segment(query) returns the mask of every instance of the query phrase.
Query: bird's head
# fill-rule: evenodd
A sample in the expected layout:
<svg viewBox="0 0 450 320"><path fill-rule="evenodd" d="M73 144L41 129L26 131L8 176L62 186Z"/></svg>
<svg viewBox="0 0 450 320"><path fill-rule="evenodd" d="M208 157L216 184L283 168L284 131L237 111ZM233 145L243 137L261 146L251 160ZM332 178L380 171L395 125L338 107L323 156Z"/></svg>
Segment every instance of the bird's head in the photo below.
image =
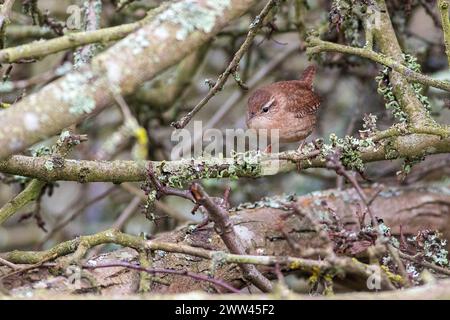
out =
<svg viewBox="0 0 450 320"><path fill-rule="evenodd" d="M268 90L262 89L256 89L251 95L248 100L247 115L246 121L248 127L254 129L266 128L270 127L267 124L272 116L279 110L279 104L277 95L273 94Z"/></svg>

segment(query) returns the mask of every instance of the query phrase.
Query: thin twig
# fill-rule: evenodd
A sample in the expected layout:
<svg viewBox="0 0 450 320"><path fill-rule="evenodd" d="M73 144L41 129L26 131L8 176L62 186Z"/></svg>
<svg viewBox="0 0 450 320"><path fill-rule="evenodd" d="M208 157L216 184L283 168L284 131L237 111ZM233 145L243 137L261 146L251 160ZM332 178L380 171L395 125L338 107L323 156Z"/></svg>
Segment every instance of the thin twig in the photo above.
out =
<svg viewBox="0 0 450 320"><path fill-rule="evenodd" d="M334 153L327 158L327 168L334 170L337 174L342 176L346 178L352 185L365 205L369 214L373 226L377 226L378 224L370 208L369 200L363 190L354 176L349 173L341 162L339 158L340 155Z"/></svg>
<svg viewBox="0 0 450 320"><path fill-rule="evenodd" d="M244 246L241 239L237 233L235 232L233 224L224 208L216 204L203 189L199 184L194 183L191 187L191 191L196 202L197 203L203 205L207 211L210 219L214 222L215 229L231 253L242 255L246 254ZM239 264L246 278L257 287L264 292L270 292L272 289L272 285L270 281L256 269L255 265L245 264Z"/></svg>
<svg viewBox="0 0 450 320"><path fill-rule="evenodd" d="M359 196L365 205L370 217L372 224L380 235L382 235L378 227L378 222L372 212L371 208L371 204L376 196L369 199L355 177L349 173L345 169L339 158L339 154L333 154L327 158L327 167L331 169L335 170L338 175L341 175L347 179L353 186L357 192ZM408 274L403 263L400 259L397 250L390 244L386 242L384 244L390 255L396 264L398 268L399 272L405 280L405 284L408 288L411 284Z"/></svg>
<svg viewBox="0 0 450 320"><path fill-rule="evenodd" d="M146 272L150 274L162 273L167 274L171 274L189 277L196 280L209 282L213 284L221 287L231 292L236 293L240 293L240 291L223 281L219 279L214 278L204 275L185 270L178 270L159 268L146 268L133 264L121 262L116 262L112 263L93 265L83 265L83 268L90 269L105 268L116 267L120 267Z"/></svg>
<svg viewBox="0 0 450 320"><path fill-rule="evenodd" d="M424 0L419 0L420 3L423 7L425 11L431 19L432 19L434 24L437 28L441 28L441 22L439 19L438 15L436 15L436 13L433 9L433 5L430 1Z"/></svg>
<svg viewBox="0 0 450 320"><path fill-rule="evenodd" d="M450 276L450 269L446 268L440 267L432 263L418 259L415 257L409 255L400 251L398 251L400 258L416 263L425 267L429 269L431 269L439 273L444 274Z"/></svg>
<svg viewBox="0 0 450 320"><path fill-rule="evenodd" d="M0 63L6 62L10 63L32 58L41 57L54 53L77 47L91 44L99 42L107 42L119 40L143 26L151 17L150 15L140 21L97 30L93 31L79 32L66 35L43 42L38 41L18 46L0 50Z"/></svg>
<svg viewBox="0 0 450 320"><path fill-rule="evenodd" d="M155 188L157 193L156 198L158 201L162 196L171 195L180 197L191 201L194 203L196 202L195 199L190 191L186 190L182 190L170 187L162 184L160 180L157 178L154 172L153 167L150 163L147 167L147 174L150 181Z"/></svg>
<svg viewBox="0 0 450 320"><path fill-rule="evenodd" d="M15 214L18 210L22 208L29 203L37 199L42 189L46 184L47 182L36 179L32 179L28 184L25 189L18 194L1 208L0 209L0 226L7 220Z"/></svg>
<svg viewBox="0 0 450 320"><path fill-rule="evenodd" d="M51 260L53 260L58 257L57 256L56 254L51 254L43 259L31 265L21 268L20 268L0 277L0 292L2 288L3 290L3 282L6 278L26 272L30 270L32 270L41 266L45 263Z"/></svg>
<svg viewBox="0 0 450 320"><path fill-rule="evenodd" d="M155 200L155 209L162 211L166 215L173 218L180 222L191 221L193 220L186 216L181 212L176 209L169 206L163 202L159 200ZM138 197L143 201L147 201L147 197L142 191L142 190L130 183L125 182L120 185L121 189L122 188L131 194Z"/></svg>
<svg viewBox="0 0 450 320"><path fill-rule="evenodd" d="M398 271L405 281L405 285L406 287L410 287L412 285L411 280L409 276L403 263L400 258L400 250L396 249L394 246L389 243L386 243L386 247L389 253L392 258L398 269Z"/></svg>
<svg viewBox="0 0 450 320"><path fill-rule="evenodd" d="M207 104L210 99L222 89L228 78L231 74L235 72L243 56L249 48L253 40L256 36L259 30L263 25L265 18L269 13L273 7L277 6L278 0L269 0L258 16L254 20L250 27L249 31L245 40L239 49L235 54L232 60L205 97L188 113L178 121L172 124L172 126L178 129L184 128L198 111Z"/></svg>
<svg viewBox="0 0 450 320"><path fill-rule="evenodd" d="M113 224L112 227L113 229L122 230L126 223L133 215L141 202L141 198L137 196L136 195L122 212Z"/></svg>
<svg viewBox="0 0 450 320"><path fill-rule="evenodd" d="M2 264L14 270L17 270L21 268L15 264L8 261L0 257L0 264Z"/></svg>
<svg viewBox="0 0 450 320"><path fill-rule="evenodd" d="M4 48L4 39L5 29L6 27L10 22L12 8L14 4L15 0L5 0L0 9L0 48Z"/></svg>
<svg viewBox="0 0 450 320"><path fill-rule="evenodd" d="M447 0L438 0L438 7L440 12L442 23L442 27L444 35L444 41L446 49L446 54L448 58L449 69L450 67L450 16L449 12L450 6L450 2Z"/></svg>
<svg viewBox="0 0 450 320"><path fill-rule="evenodd" d="M85 31L94 31L99 29L100 27L102 4L101 0L89 0L84 4L86 5L85 10ZM77 68L86 63L89 63L96 52L98 47L94 44L89 44L78 49L74 57L76 69Z"/></svg>
<svg viewBox="0 0 450 320"><path fill-rule="evenodd" d="M26 188L1 208L0 209L0 225L2 224L19 210L32 201L38 199L41 194L41 190L47 185L47 181L36 179L32 179L29 183ZM52 154L52 158L48 159L44 167L48 168L49 162L53 169L53 165L54 157L60 160L67 156L68 154L75 145L87 140L86 135L74 135L70 133L66 136L67 131L63 131L54 147Z"/></svg>
<svg viewBox="0 0 450 320"><path fill-rule="evenodd" d="M359 48L343 45L321 40L315 37L311 37L307 39L308 41L308 45L307 54L315 54L328 51L344 53L363 57L391 68L404 76L407 80L420 83L429 86L441 89L446 91L450 91L450 82L437 80L418 72L414 71L401 63L389 57L365 48Z"/></svg>
<svg viewBox="0 0 450 320"><path fill-rule="evenodd" d="M66 227L69 223L76 219L79 216L84 213L87 208L108 196L117 187L114 186L109 188L97 196L90 200L74 211L71 214L67 215L65 219L61 221L49 232L46 235L40 242L39 247L40 247L44 244L59 231Z"/></svg>
<svg viewBox="0 0 450 320"><path fill-rule="evenodd" d="M145 250L162 250L168 252L186 254L206 259L213 260L218 256L225 263L234 263L244 266L248 264L257 265L275 266L277 264L285 266L292 270L300 270L311 273L316 272L318 270L325 271L337 268L360 277L366 278L373 274L370 266L345 256L341 257L329 256L324 260L316 260L286 256L275 256L243 255L228 253L221 251L207 250L202 248L189 246L178 243L149 241L137 236L129 235L113 229L110 229L96 234L84 236L61 243L46 251L20 251L16 250L8 253L2 253L0 256L12 263L35 264L31 266L18 271L21 272L34 268L46 262L69 254L78 251L78 245L83 244L83 252L92 247L108 243L113 243L134 249L139 252ZM382 282L386 288L390 288L390 283L382 272Z"/></svg>

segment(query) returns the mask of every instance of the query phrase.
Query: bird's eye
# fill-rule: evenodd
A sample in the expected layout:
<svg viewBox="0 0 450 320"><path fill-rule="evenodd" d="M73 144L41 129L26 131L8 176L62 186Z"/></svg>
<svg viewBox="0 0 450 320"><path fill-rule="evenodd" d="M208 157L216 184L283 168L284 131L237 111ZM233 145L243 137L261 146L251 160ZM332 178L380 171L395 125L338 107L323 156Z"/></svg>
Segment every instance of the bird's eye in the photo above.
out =
<svg viewBox="0 0 450 320"><path fill-rule="evenodd" d="M267 113L271 107L275 105L275 99L273 98L271 99L261 107L261 111L264 113Z"/></svg>

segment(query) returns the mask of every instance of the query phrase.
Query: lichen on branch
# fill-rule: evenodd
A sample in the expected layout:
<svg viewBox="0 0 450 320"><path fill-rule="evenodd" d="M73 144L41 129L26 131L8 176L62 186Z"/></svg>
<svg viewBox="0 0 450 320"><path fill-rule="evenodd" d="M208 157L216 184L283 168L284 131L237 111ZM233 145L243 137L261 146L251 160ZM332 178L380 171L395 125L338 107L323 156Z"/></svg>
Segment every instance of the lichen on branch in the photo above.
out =
<svg viewBox="0 0 450 320"><path fill-rule="evenodd" d="M129 94L145 81L151 79L179 61L208 41L232 20L238 17L252 7L254 0L231 0L218 7L214 1L189 1L189 11L195 10L201 15L193 17L189 15L187 20L182 23L168 19L169 13L178 10L181 2L172 2L162 5L149 20L141 28L98 55L88 64L47 85L39 91L26 97L17 103L13 107L3 111L0 120L0 159L19 152L38 141L55 134L71 124L77 123L111 105L113 98L110 88L117 88L122 95ZM32 128L22 121L25 114L35 117ZM205 19L205 25L199 25L199 19Z"/></svg>

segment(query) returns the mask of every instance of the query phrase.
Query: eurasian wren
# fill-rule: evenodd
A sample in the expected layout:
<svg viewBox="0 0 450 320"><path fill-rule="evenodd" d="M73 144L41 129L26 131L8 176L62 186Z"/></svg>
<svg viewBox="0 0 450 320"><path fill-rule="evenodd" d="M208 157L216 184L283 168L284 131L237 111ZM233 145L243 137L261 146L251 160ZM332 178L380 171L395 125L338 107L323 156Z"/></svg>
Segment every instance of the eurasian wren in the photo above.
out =
<svg viewBox="0 0 450 320"><path fill-rule="evenodd" d="M316 122L316 113L320 105L320 97L313 90L313 81L316 69L313 65L304 70L299 80L283 81L273 83L262 87L254 91L248 99L247 120L247 126L251 129L266 129L268 130L279 129L279 136L280 142L289 142L302 141L311 134Z"/></svg>

